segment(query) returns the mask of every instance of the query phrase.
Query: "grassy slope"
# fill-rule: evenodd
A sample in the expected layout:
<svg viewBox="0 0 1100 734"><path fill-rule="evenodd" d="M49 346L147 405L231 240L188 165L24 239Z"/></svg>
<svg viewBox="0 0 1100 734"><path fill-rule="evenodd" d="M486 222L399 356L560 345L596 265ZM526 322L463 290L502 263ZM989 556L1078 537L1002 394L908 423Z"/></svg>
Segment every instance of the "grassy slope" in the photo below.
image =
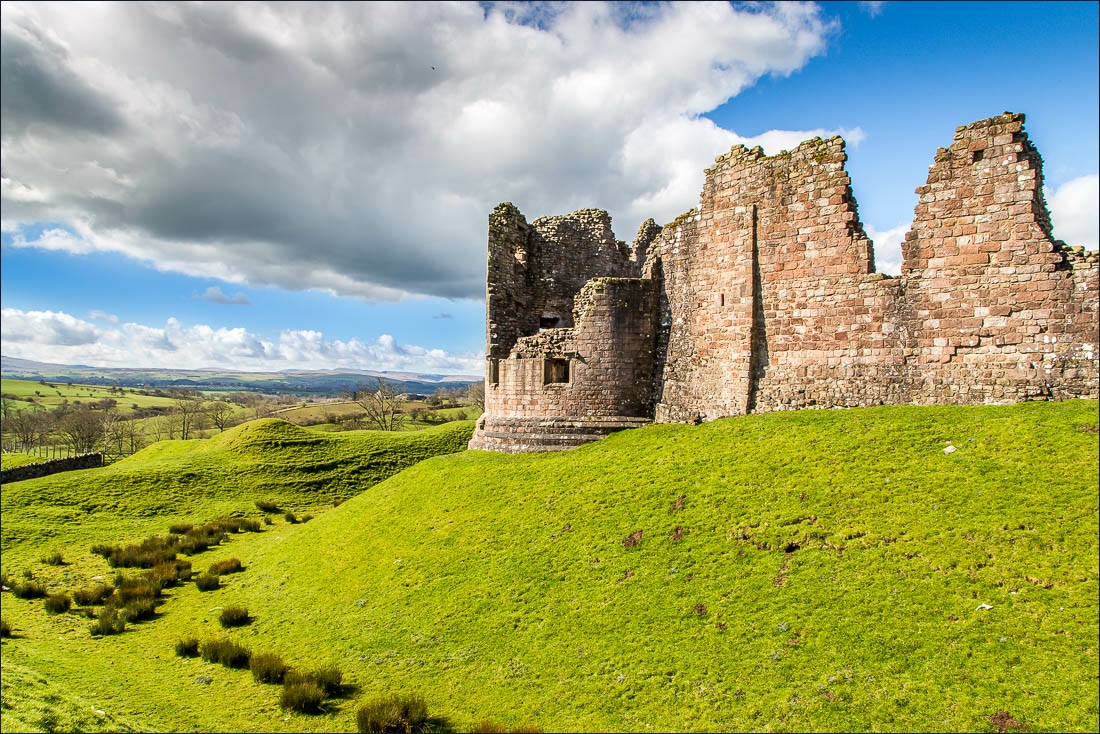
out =
<svg viewBox="0 0 1100 734"><path fill-rule="evenodd" d="M101 469L65 473L4 485L0 507L4 520L0 545L5 555L5 565L51 543L58 545L140 537L150 526L163 532L163 517L200 523L232 512L255 511L254 500L272 499L291 511L313 511L353 495L429 456L463 450L472 430L472 423L459 423L416 434L402 435L365 431L325 434L308 431L276 419L262 419L243 424L209 439L159 442L128 458Z"/></svg>
<svg viewBox="0 0 1100 734"><path fill-rule="evenodd" d="M693 427L659 426L623 434L562 454L509 456L471 452L427 460L303 525L278 524L266 533L240 537L208 558L237 554L250 568L218 592L174 591L160 618L113 639L91 640L84 619L45 616L39 603L4 598L4 613L25 638L4 642L5 700L9 665L44 678L71 697L73 690L118 721L156 729L351 730L356 699L396 691L419 692L460 730L485 717L512 724L533 722L551 730L994 730L987 717L1005 710L1034 730L1089 730L1097 727L1097 438L1096 401L975 408L884 408L752 416ZM355 688L325 719L282 715L275 687L255 685L247 674L172 657L171 644L183 633L210 634L218 606L245 602L257 620L233 635L259 651L276 651L300 666L336 661ZM31 495L11 504L4 486L5 569L9 573L8 517L21 519ZM644 536L636 548L624 548L622 541L639 528ZM29 559L33 544L24 538L10 548ZM118 502L136 512L147 496ZM125 497L140 493L137 469ZM209 687L192 683L199 674L215 678ZM682 493L684 509L670 508ZM668 538L679 525L683 540Z"/></svg>

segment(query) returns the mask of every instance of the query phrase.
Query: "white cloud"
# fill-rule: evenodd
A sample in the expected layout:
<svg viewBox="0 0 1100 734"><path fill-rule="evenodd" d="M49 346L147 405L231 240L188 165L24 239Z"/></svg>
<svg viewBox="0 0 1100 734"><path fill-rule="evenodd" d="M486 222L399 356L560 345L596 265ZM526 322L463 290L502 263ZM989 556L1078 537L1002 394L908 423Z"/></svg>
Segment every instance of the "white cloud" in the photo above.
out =
<svg viewBox="0 0 1100 734"><path fill-rule="evenodd" d="M30 311L8 308L2 310L3 328L0 348L5 356L65 364L81 364L103 367L160 367L178 369L214 368L253 371L279 371L295 369L358 369L479 375L483 368L483 355L470 352L458 353L398 343L392 336L384 334L374 341L328 339L318 330L284 330L269 338L241 328L213 328L204 324L188 326L173 318L160 327L129 322L105 327L57 311Z"/></svg>
<svg viewBox="0 0 1100 734"><path fill-rule="evenodd" d="M893 276L899 276L903 259L901 246L905 236L911 227L911 223L903 223L887 230L880 231L869 225L864 225L865 234L873 241L875 258L876 271L885 274Z"/></svg>
<svg viewBox="0 0 1100 734"><path fill-rule="evenodd" d="M863 11L872 17L876 17L880 14L885 3L883 0L860 0L859 5Z"/></svg>
<svg viewBox="0 0 1100 734"><path fill-rule="evenodd" d="M532 217L596 205L610 210L619 236L628 240L645 217L667 221L696 204L704 168L742 138L699 117L768 74L791 74L824 49L831 28L815 4L632 3L512 4L485 8L475 3L325 3L93 4L4 2L0 14L3 37L3 228L18 233L20 223L63 222L68 229L15 243L78 252L114 250L167 270L220 280L392 300L411 294L480 298L483 294L486 216L499 201L511 200ZM752 139L786 147L825 131L773 132Z"/></svg>
<svg viewBox="0 0 1100 734"><path fill-rule="evenodd" d="M111 323L118 323L119 319L117 315L111 314L97 309L89 312L87 318L94 320L105 320Z"/></svg>
<svg viewBox="0 0 1100 734"><path fill-rule="evenodd" d="M1100 175L1093 174L1076 178L1066 182L1056 189L1045 188L1045 194L1051 214L1054 236L1070 245L1080 245L1092 250L1100 249Z"/></svg>
<svg viewBox="0 0 1100 734"><path fill-rule="evenodd" d="M201 295L197 292L193 293L193 299L206 301L222 305L250 305L251 301L245 293L239 292L231 296L226 295L219 286L209 286Z"/></svg>

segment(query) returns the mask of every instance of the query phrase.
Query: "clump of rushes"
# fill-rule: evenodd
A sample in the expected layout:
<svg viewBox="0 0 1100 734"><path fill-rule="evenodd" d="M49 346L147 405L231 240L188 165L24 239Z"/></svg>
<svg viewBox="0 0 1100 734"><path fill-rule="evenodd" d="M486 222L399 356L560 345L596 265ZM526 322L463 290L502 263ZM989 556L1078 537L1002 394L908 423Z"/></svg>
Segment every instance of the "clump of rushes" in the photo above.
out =
<svg viewBox="0 0 1100 734"><path fill-rule="evenodd" d="M289 523L294 524L298 522L297 516L292 512L285 512L284 519Z"/></svg>
<svg viewBox="0 0 1100 734"><path fill-rule="evenodd" d="M208 640L201 645L201 655L203 660L220 664L230 668L248 668L251 656L250 650L229 639L218 639L216 640Z"/></svg>
<svg viewBox="0 0 1100 734"><path fill-rule="evenodd" d="M232 605L223 609L219 616L219 622L223 628L227 628L241 626L248 624L251 620L249 613L245 607L238 605Z"/></svg>
<svg viewBox="0 0 1100 734"><path fill-rule="evenodd" d="M531 725L523 725L512 727L498 724L490 720L482 720L470 731L476 734L540 734L544 731L537 726Z"/></svg>
<svg viewBox="0 0 1100 734"><path fill-rule="evenodd" d="M116 608L108 606L103 608L98 616L97 621L91 625L90 631L93 636L97 636L119 634L125 630L126 624L119 616Z"/></svg>
<svg viewBox="0 0 1100 734"><path fill-rule="evenodd" d="M219 576L239 572L244 570L242 563L238 558L232 557L212 564L208 570L208 574L214 576Z"/></svg>
<svg viewBox="0 0 1100 734"><path fill-rule="evenodd" d="M23 599L33 599L42 598L47 595L47 590L44 585L33 580L16 583L11 589L13 594L18 598Z"/></svg>
<svg viewBox="0 0 1100 734"><path fill-rule="evenodd" d="M310 681L300 681L291 683L285 681L280 696L280 704L284 710L296 711L300 713L313 714L321 713L321 705L325 698L324 692L317 684Z"/></svg>
<svg viewBox="0 0 1100 734"><path fill-rule="evenodd" d="M94 586L86 587L79 589L73 593L73 599L78 605L85 606L89 606L102 604L114 591L113 586L105 584L99 584Z"/></svg>
<svg viewBox="0 0 1100 734"><path fill-rule="evenodd" d="M283 682L289 668L279 655L274 653L262 653L252 656L249 667L255 681L259 683L279 684Z"/></svg>
<svg viewBox="0 0 1100 734"><path fill-rule="evenodd" d="M57 614L67 612L71 607L71 600L67 593L54 593L46 596L44 605L47 612L51 614Z"/></svg>
<svg viewBox="0 0 1100 734"><path fill-rule="evenodd" d="M201 592L210 591L220 588L220 579L218 576L214 576L207 574L202 574L194 578L197 589L198 588Z"/></svg>
<svg viewBox="0 0 1100 734"><path fill-rule="evenodd" d="M155 601L149 597L140 597L130 601L118 610L119 618L128 623L132 623L152 619L156 616L155 607Z"/></svg>
<svg viewBox="0 0 1100 734"><path fill-rule="evenodd" d="M356 719L358 732L425 732L428 727L428 708L423 698L416 694L403 696L394 695L368 702L357 710Z"/></svg>
<svg viewBox="0 0 1100 734"><path fill-rule="evenodd" d="M300 518L300 522L304 523L308 522L313 519L313 515L309 514L305 514Z"/></svg>
<svg viewBox="0 0 1100 734"><path fill-rule="evenodd" d="M255 505L260 511L267 513L278 513L282 511L276 502L267 500L256 500Z"/></svg>
<svg viewBox="0 0 1100 734"><path fill-rule="evenodd" d="M52 566L62 566L66 564L61 553L56 551L41 559L44 564Z"/></svg>
<svg viewBox="0 0 1100 734"><path fill-rule="evenodd" d="M174 648L176 656L190 658L199 656L199 640L191 636L180 638L175 644Z"/></svg>
<svg viewBox="0 0 1100 734"><path fill-rule="evenodd" d="M169 533L176 535L183 535L191 531L194 526L192 523L176 523L169 526Z"/></svg>
<svg viewBox="0 0 1100 734"><path fill-rule="evenodd" d="M7 619L0 618L0 637L7 638L11 637L13 633L13 629Z"/></svg>

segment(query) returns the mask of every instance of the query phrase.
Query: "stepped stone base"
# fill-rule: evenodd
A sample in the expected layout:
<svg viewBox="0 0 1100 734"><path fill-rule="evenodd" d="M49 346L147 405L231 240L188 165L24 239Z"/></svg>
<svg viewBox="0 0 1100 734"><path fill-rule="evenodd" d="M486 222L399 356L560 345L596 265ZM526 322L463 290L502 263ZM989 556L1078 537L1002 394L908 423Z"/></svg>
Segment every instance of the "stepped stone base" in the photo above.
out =
<svg viewBox="0 0 1100 734"><path fill-rule="evenodd" d="M478 421L476 430L469 444L469 449L511 453L519 453L566 450L601 439L609 434L622 430L646 426L653 422L648 418L622 417L583 418L555 418L549 417L527 418L482 416Z"/></svg>

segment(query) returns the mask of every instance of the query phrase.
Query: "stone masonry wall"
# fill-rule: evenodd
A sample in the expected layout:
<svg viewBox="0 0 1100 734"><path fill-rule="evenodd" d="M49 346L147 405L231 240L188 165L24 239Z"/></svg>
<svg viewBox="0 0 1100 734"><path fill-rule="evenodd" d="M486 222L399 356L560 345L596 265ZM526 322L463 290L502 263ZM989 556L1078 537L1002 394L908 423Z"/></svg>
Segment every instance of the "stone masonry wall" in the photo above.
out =
<svg viewBox="0 0 1100 734"><path fill-rule="evenodd" d="M1025 135L1023 114L1006 114L957 128L952 145L937 152L925 186L920 187L914 222L903 246L904 307L910 339L906 346L917 364L918 381L912 403L1003 402L1039 397L1097 396L1098 303L1100 299L1099 256L1052 239L1049 214L1043 198L1041 158Z"/></svg>
<svg viewBox="0 0 1100 734"><path fill-rule="evenodd" d="M98 452L85 454L59 459L49 460L25 465L8 469L0 470L0 484L46 476L65 471L102 467L104 465L103 454Z"/></svg>
<svg viewBox="0 0 1100 734"><path fill-rule="evenodd" d="M499 450L535 450L567 447L642 421L701 421L755 411L890 404L993 403L1035 398L1099 397L1100 256L1052 239L1049 214L1042 196L1041 158L1023 132L1024 115L1006 114L957 129L952 145L938 150L903 248L904 262L900 278L875 274L873 248L860 223L841 138L811 140L773 157L738 145L708 168L699 206L663 228L644 222L631 250L613 237L608 216L597 209L537 220L530 227L512 205L499 206L490 219L488 376L486 410L471 447ZM568 360L569 383L546 383L552 360ZM519 435L569 423L569 428L536 440Z"/></svg>

